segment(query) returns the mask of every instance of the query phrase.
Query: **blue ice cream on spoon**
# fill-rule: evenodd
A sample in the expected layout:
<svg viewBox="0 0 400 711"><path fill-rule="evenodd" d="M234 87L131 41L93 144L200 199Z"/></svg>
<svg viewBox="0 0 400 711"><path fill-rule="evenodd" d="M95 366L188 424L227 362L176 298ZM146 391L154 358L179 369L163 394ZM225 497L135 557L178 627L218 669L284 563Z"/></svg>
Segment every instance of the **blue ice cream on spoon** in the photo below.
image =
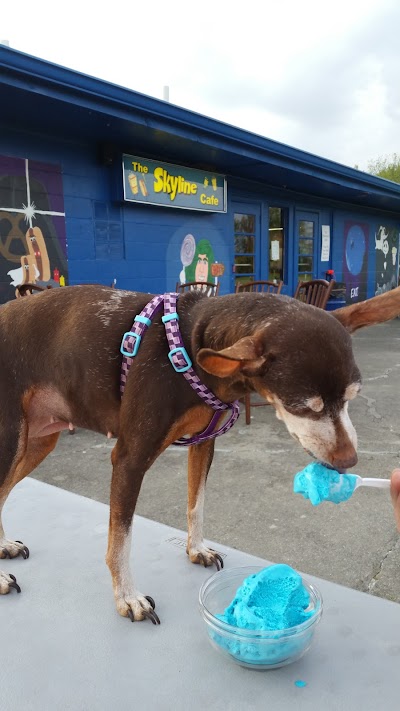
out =
<svg viewBox="0 0 400 711"><path fill-rule="evenodd" d="M312 505L317 506L323 501L330 501L333 503L338 504L348 500L353 494L356 488L360 486L369 486L381 488L389 488L390 484L390 480L386 479L372 478L363 478L355 474L342 474L335 470L329 468L318 462L313 462L295 475L293 492L302 494L304 498L309 499Z"/></svg>

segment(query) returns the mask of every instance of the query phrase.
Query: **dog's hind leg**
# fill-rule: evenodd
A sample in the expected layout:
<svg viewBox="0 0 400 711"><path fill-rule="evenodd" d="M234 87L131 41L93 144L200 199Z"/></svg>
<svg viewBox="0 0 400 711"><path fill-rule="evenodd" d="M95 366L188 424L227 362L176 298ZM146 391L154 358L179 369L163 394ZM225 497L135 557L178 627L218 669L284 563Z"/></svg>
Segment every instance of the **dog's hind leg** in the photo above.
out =
<svg viewBox="0 0 400 711"><path fill-rule="evenodd" d="M22 542L7 540L2 523L1 516L3 507L9 494L15 485L35 469L54 448L58 440L59 432L44 437L28 439L27 434L27 426L24 422L19 432L12 433L7 431L7 445L3 450L3 456L0 466L0 558L14 558L18 556L29 558L29 550ZM9 574L0 571L0 594L7 594L14 586L19 592L19 587L14 577Z"/></svg>
<svg viewBox="0 0 400 711"><path fill-rule="evenodd" d="M203 540L203 521L205 490L208 473L213 459L215 443L214 439L190 446L188 456L188 506L187 510L188 534L187 552L192 562L201 564L207 567L215 564L219 571L223 566L223 559L217 552L205 546Z"/></svg>

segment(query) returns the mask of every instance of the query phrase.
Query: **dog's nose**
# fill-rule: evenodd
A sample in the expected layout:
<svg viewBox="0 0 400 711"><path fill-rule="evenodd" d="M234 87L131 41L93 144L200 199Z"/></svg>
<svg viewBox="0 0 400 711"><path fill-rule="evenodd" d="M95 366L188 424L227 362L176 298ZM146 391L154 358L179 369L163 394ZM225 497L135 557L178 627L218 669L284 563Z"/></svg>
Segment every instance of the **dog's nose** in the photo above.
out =
<svg viewBox="0 0 400 711"><path fill-rule="evenodd" d="M338 471L342 470L346 470L356 465L358 460L357 454L353 447L350 447L333 454L331 461L332 466Z"/></svg>

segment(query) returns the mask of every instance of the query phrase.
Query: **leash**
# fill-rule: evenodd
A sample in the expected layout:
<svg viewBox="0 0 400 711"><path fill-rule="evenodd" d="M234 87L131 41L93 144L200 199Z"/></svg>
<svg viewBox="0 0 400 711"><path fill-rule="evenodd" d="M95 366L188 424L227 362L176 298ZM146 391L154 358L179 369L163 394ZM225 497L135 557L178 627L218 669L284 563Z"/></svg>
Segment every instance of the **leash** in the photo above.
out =
<svg viewBox="0 0 400 711"><path fill-rule="evenodd" d="M129 370L134 358L138 352L141 341L154 316L164 307L164 314L162 318L166 333L169 349L168 356L172 366L177 373L182 373L189 384L201 399L215 411L210 422L202 432L191 437L180 438L174 444L187 446L200 443L223 434L233 426L239 417L239 405L238 401L229 404L223 402L202 382L192 366L192 363L184 346L179 326L179 316L176 310L176 304L179 294L172 292L154 297L135 318L130 331L126 332L123 336L120 350L123 356L121 369L120 388L121 396L123 395ZM219 428L215 430L222 412L230 411L229 417Z"/></svg>

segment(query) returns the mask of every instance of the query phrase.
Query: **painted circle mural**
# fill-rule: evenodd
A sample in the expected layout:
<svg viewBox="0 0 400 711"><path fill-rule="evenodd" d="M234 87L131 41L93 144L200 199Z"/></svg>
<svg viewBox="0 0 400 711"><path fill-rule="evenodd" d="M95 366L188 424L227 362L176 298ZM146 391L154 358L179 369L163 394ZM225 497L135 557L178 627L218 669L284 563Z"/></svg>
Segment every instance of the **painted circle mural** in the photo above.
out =
<svg viewBox="0 0 400 711"><path fill-rule="evenodd" d="M180 256L183 267L189 266L193 260L195 254L196 248L196 244L195 239L192 234L187 234L184 239L182 243Z"/></svg>
<svg viewBox="0 0 400 711"><path fill-rule="evenodd" d="M358 275L362 269L366 248L366 243L364 231L359 225L353 225L348 232L346 241L345 252L347 267L351 274Z"/></svg>

